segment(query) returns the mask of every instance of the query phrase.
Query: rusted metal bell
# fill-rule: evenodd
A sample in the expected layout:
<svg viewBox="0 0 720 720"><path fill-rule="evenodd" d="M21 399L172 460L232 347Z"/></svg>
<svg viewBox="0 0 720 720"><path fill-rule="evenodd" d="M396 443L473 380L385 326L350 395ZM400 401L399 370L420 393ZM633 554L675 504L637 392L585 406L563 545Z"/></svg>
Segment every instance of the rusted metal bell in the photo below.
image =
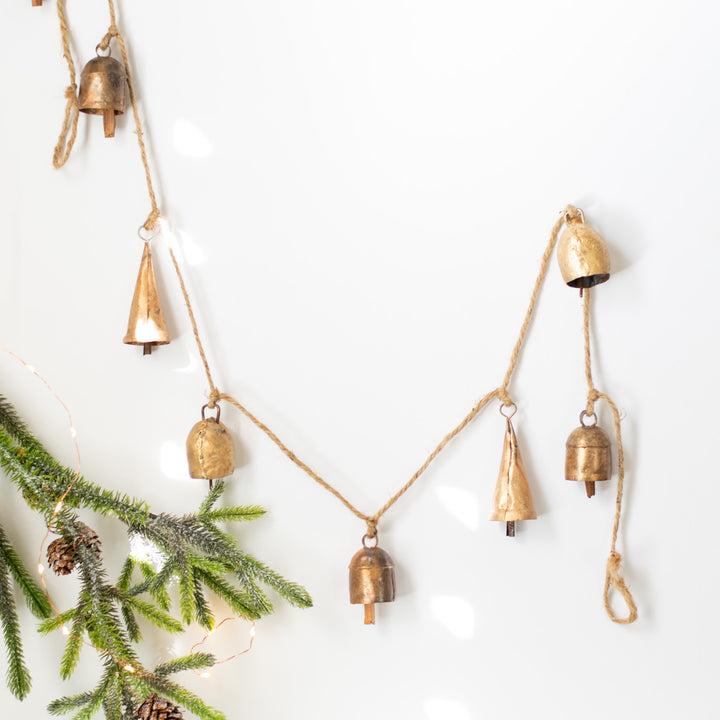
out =
<svg viewBox="0 0 720 720"><path fill-rule="evenodd" d="M506 533L507 537L515 537L515 521L537 519L529 486L526 478L516 436L510 418L506 416L506 429L501 463L493 501L493 509L489 517L490 521L503 521L507 522Z"/></svg>
<svg viewBox="0 0 720 720"><path fill-rule="evenodd" d="M96 57L87 63L81 73L79 93L79 109L83 112L91 114L102 114L104 127L105 137L114 137L115 131L115 116L124 113L126 105L126 97L127 77L125 69L121 63L108 55Z"/></svg>
<svg viewBox="0 0 720 720"><path fill-rule="evenodd" d="M587 416L584 410L579 417L581 425L570 434L566 443L565 478L571 481L580 481L585 483L588 499L595 494L595 482L609 480L612 474L611 447L610 441L606 433L595 424L591 425L585 425L584 420Z"/></svg>
<svg viewBox="0 0 720 720"><path fill-rule="evenodd" d="M562 276L567 285L581 290L607 281L610 276L610 266L608 250L604 240L595 230L584 223L584 218L581 214L581 219L569 220L558 242L557 256Z"/></svg>
<svg viewBox="0 0 720 720"><path fill-rule="evenodd" d="M363 604L365 609L364 618L364 624L375 624L375 619L374 603L391 602L395 600L395 586L394 565L388 553L376 545L370 547L366 546L367 535L362 538L363 548L354 555L349 566L350 604Z"/></svg>
<svg viewBox="0 0 720 720"><path fill-rule="evenodd" d="M212 480L226 477L234 473L235 463L235 452L232 437L226 426L220 422L220 408L216 406L217 414L215 418L205 418L205 411L208 405L204 405L201 412L202 420L194 425L187 438L186 448L190 477L209 480L212 488Z"/></svg>
<svg viewBox="0 0 720 720"><path fill-rule="evenodd" d="M152 262L152 258L149 243L145 243L129 317L127 333L123 340L124 344L143 345L143 355L150 354L153 346L168 344L170 341L158 292Z"/></svg>

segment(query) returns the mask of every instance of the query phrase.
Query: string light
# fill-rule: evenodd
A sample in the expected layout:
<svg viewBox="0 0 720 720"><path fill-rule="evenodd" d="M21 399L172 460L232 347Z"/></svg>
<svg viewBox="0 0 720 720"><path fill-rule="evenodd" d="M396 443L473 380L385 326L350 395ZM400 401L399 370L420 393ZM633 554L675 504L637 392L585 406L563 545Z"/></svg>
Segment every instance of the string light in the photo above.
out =
<svg viewBox="0 0 720 720"><path fill-rule="evenodd" d="M226 617L210 630L206 634L202 639L191 648L190 654L194 654L198 648L202 647L211 636L223 625L230 622L240 620L249 620L247 616L241 614L236 616ZM251 621L251 626L249 630L249 641L248 645L245 649L230 656L222 660L216 661L213 665L219 665L227 663L243 655L248 653L252 650L256 633L256 625L254 621ZM195 669L195 674L201 678L206 679L210 678L211 674L207 671L199 672Z"/></svg>

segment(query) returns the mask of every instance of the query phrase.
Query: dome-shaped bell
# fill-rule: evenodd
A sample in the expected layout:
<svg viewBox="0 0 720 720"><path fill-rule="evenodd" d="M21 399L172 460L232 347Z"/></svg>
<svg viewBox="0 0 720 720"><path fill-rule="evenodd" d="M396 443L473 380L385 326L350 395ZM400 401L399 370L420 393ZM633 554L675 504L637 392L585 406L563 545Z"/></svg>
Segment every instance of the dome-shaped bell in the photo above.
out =
<svg viewBox="0 0 720 720"><path fill-rule="evenodd" d="M581 426L575 429L568 438L566 444L565 476L567 480L584 482L586 487L586 493L589 499L595 494L595 482L609 480L612 474L611 453L610 440L605 432L595 424L586 426L583 421L587 414L583 411L580 417Z"/></svg>
<svg viewBox="0 0 720 720"><path fill-rule="evenodd" d="M375 624L374 603L391 602L395 600L395 586L394 565L388 553L377 546L367 547L365 543L367 535L363 539L363 548L354 555L350 563L349 568L350 600L351 604L363 604L365 607L364 624Z"/></svg>
<svg viewBox="0 0 720 720"><path fill-rule="evenodd" d="M124 66L118 61L108 55L96 57L88 62L83 69L81 75L78 101L80 111L91 114L102 114L104 127L105 137L114 137L115 131L115 116L124 113L126 105L126 99L127 77Z"/></svg>
<svg viewBox="0 0 720 720"><path fill-rule="evenodd" d="M591 287L609 280L610 274L610 266L608 250L604 240L597 231L585 224L583 220L575 219L569 220L558 242L557 257L563 279L569 286L582 289Z"/></svg>
<svg viewBox="0 0 720 720"><path fill-rule="evenodd" d="M232 437L227 427L219 421L220 413L220 408L216 406L217 414L215 418L205 418L205 412L207 405L202 408L202 420L194 425L189 434L186 443L186 448L190 477L209 480L212 488L212 480L226 477L234 473L235 463L235 452Z"/></svg>

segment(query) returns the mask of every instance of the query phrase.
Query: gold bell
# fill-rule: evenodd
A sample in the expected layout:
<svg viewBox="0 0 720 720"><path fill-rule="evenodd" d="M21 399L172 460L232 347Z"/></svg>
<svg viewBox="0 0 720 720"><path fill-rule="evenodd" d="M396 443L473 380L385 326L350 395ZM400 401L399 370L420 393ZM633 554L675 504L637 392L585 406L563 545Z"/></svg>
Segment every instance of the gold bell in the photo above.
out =
<svg viewBox="0 0 720 720"><path fill-rule="evenodd" d="M212 488L212 480L229 476L234 472L235 464L235 452L232 437L227 427L220 422L220 407L216 406L217 414L215 418L205 418L205 411L208 405L204 405L201 412L202 420L195 424L188 435L186 443L186 450L190 476L194 478L209 480Z"/></svg>
<svg viewBox="0 0 720 720"><path fill-rule="evenodd" d="M375 624L375 603L390 602L395 601L395 586L394 565L388 553L376 545L370 547L366 546L367 534L362 538L363 548L356 553L351 560L349 567L350 604L364 604L364 624Z"/></svg>
<svg viewBox="0 0 720 720"><path fill-rule="evenodd" d="M83 69L81 75L79 93L79 109L83 112L91 114L103 114L104 133L107 139L115 136L115 116L124 113L126 105L126 93L127 77L124 66L109 55L96 57L88 62Z"/></svg>
<svg viewBox="0 0 720 720"><path fill-rule="evenodd" d="M506 536L515 537L515 521L537 519L529 486L525 474L516 436L510 418L506 415L506 427L501 464L494 495L493 508L489 518L492 521L506 521Z"/></svg>
<svg viewBox="0 0 720 720"><path fill-rule="evenodd" d="M168 344L170 341L158 292L152 262L152 258L149 243L146 242L136 283L128 324L127 333L123 340L124 344L143 345L143 355L150 354L153 346Z"/></svg>
<svg viewBox="0 0 720 720"><path fill-rule="evenodd" d="M607 281L610 276L610 266L608 250L604 240L597 231L585 224L583 212L579 210L579 216L568 218L565 229L561 235L558 244L557 257L563 279L570 287L579 288L582 296L582 290Z"/></svg>
<svg viewBox="0 0 720 720"><path fill-rule="evenodd" d="M585 425L584 420L587 415L584 410L579 417L581 425L570 434L566 443L565 478L571 481L581 481L585 483L587 497L591 498L595 493L595 482L609 480L612 474L611 463L611 448L610 441L606 433L596 425L597 419L593 413L595 424L591 425Z"/></svg>

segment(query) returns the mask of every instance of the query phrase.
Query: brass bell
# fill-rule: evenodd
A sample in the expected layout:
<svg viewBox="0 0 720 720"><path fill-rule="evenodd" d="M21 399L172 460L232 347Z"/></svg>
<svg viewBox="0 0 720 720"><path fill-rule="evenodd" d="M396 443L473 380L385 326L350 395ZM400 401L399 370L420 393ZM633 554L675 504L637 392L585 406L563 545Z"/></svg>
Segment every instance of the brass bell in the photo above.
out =
<svg viewBox="0 0 720 720"><path fill-rule="evenodd" d="M525 474L516 436L510 418L506 416L506 429L500 469L494 495L493 509L489 517L490 521L506 521L506 536L515 537L515 521L537 519L529 486Z"/></svg>
<svg viewBox="0 0 720 720"><path fill-rule="evenodd" d="M390 602L395 600L395 586L394 565L388 553L376 545L370 547L366 546L367 535L362 538L363 548L356 553L351 560L349 567L350 604L364 604L364 624L375 624L375 603Z"/></svg>
<svg viewBox="0 0 720 720"><path fill-rule="evenodd" d="M558 244L557 257L563 279L570 287L579 288L582 296L582 290L607 281L610 276L610 266L608 250L604 240L597 231L585 224L581 210L578 218L568 219L565 229L561 235Z"/></svg>
<svg viewBox="0 0 720 720"><path fill-rule="evenodd" d="M170 342L163 311L161 306L154 273L149 243L146 242L136 283L128 324L127 333L123 340L124 344L143 345L143 355L150 354L153 346L164 345Z"/></svg>
<svg viewBox="0 0 720 720"><path fill-rule="evenodd" d="M585 425L584 420L587 415L584 410L579 417L581 425L570 434L566 443L565 478L571 481L581 481L585 483L587 497L591 498L595 493L595 482L609 480L612 474L611 447L610 441L606 433L595 424L591 425Z"/></svg>
<svg viewBox="0 0 720 720"><path fill-rule="evenodd" d="M209 480L212 488L212 480L229 476L235 471L235 454L234 445L231 434L226 426L220 422L220 407L216 406L217 414L215 418L205 418L205 411L208 405L204 405L201 412L202 420L195 424L188 435L186 443L186 450L190 476L194 478Z"/></svg>
<svg viewBox="0 0 720 720"><path fill-rule="evenodd" d="M103 114L104 133L107 139L115 136L115 116L124 113L126 105L126 95L127 77L124 66L118 61L108 55L94 58L86 64L81 73L79 93L79 109L88 114Z"/></svg>

